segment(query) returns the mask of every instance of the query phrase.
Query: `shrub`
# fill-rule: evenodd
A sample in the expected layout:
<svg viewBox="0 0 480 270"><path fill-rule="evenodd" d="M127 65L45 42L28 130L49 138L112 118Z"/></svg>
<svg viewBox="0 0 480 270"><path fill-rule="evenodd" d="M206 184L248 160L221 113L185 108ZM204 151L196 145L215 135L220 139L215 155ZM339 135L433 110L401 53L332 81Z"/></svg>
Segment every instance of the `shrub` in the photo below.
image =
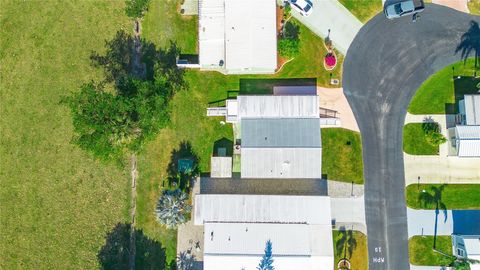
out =
<svg viewBox="0 0 480 270"><path fill-rule="evenodd" d="M299 36L300 32L297 24L291 22L287 22L284 26L278 44L278 50L280 55L286 57L292 57L296 56L299 52L300 43Z"/></svg>
<svg viewBox="0 0 480 270"><path fill-rule="evenodd" d="M191 207L188 203L188 197L187 193L183 192L179 189L174 190L165 190L160 197L155 210L157 219L160 223L164 225L168 228L175 228L179 225L185 223L187 220L187 215L191 212Z"/></svg>
<svg viewBox="0 0 480 270"><path fill-rule="evenodd" d="M144 12L147 11L150 0L126 0L126 4L125 11L126 15L134 19L142 17Z"/></svg>
<svg viewBox="0 0 480 270"><path fill-rule="evenodd" d="M426 139L426 141L432 145L437 146L446 142L447 140L440 132L440 128L438 124L439 123L431 122L426 122L422 124L422 128L424 132Z"/></svg>

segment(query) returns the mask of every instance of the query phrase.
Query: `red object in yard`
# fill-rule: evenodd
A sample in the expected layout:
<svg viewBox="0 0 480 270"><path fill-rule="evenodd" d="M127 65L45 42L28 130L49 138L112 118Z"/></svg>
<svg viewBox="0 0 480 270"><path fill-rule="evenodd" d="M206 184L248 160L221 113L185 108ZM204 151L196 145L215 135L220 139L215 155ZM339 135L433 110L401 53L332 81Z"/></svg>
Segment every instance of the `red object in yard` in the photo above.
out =
<svg viewBox="0 0 480 270"><path fill-rule="evenodd" d="M325 60L325 65L329 67L334 67L336 64L336 58L334 54L330 53L328 53L325 57L324 62Z"/></svg>

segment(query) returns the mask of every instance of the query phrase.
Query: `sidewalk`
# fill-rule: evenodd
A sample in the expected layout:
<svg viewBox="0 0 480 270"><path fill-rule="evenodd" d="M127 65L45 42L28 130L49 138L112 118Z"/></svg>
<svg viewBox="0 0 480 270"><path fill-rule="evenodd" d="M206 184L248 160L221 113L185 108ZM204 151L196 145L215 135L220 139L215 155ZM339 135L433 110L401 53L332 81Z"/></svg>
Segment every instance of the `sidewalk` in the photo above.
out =
<svg viewBox="0 0 480 270"><path fill-rule="evenodd" d="M329 28L330 30L330 37L333 42L335 48L344 55L345 55L352 41L362 26L362 23L354 16L340 3L336 0L312 0L313 6L313 11L307 18L292 10L292 15L317 35L323 38L327 37Z"/></svg>

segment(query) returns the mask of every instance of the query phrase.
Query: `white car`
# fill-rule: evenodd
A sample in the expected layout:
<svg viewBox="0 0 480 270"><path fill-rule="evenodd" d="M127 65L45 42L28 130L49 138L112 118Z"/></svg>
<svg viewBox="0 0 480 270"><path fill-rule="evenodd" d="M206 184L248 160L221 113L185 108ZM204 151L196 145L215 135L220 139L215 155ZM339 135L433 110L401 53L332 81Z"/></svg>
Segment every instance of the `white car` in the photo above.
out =
<svg viewBox="0 0 480 270"><path fill-rule="evenodd" d="M291 8L295 10L301 14L303 16L308 16L312 13L313 9L313 4L308 0L288 0L289 5L290 3Z"/></svg>

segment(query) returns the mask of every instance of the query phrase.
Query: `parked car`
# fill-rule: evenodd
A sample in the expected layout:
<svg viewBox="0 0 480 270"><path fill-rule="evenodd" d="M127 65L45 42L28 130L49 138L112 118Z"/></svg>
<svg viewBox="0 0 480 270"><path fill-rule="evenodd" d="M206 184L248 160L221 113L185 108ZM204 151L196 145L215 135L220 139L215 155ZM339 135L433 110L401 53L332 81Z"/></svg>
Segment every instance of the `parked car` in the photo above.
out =
<svg viewBox="0 0 480 270"><path fill-rule="evenodd" d="M424 10L424 4L422 0L407 0L403 1L389 4L387 3L384 8L384 12L385 16L389 19L393 19L409 15L414 15Z"/></svg>
<svg viewBox="0 0 480 270"><path fill-rule="evenodd" d="M303 16L308 16L312 13L313 9L313 5L310 0L288 0L289 5L290 3L291 8L295 10L301 14Z"/></svg>

